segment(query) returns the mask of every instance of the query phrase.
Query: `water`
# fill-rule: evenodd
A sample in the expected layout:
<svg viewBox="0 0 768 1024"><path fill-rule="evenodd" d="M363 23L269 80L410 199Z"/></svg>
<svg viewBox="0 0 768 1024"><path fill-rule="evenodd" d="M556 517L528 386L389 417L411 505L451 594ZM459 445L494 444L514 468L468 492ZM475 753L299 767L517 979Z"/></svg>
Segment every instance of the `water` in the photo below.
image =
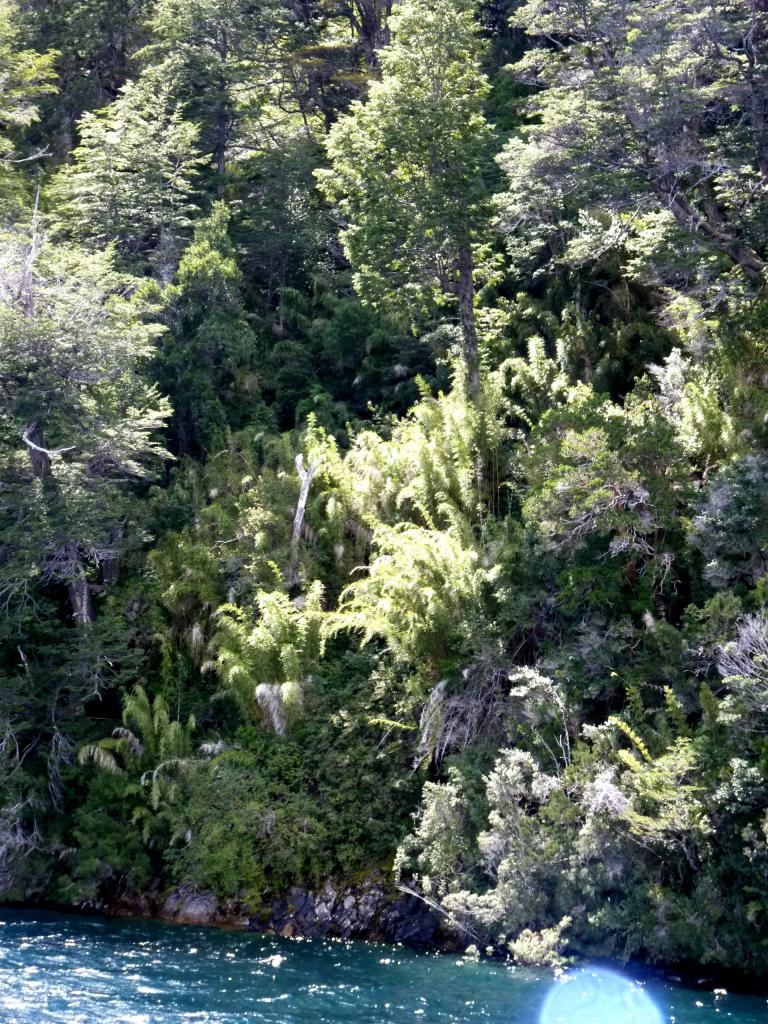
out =
<svg viewBox="0 0 768 1024"><path fill-rule="evenodd" d="M0 908L0 1023L5 1024L229 1024L253 1022L288 1024L379 1024L394 1022L470 1024L580 1024L724 1024L768 1024L768 998L689 990L663 981L632 988L619 1009L598 1009L583 985L596 985L599 998L612 994L616 983L588 975L564 993L549 974L439 955L416 954L401 948L354 943L289 941L253 934L170 926L154 922L115 921ZM579 1006L563 1009L572 992ZM651 998L659 1009L647 1011Z"/></svg>

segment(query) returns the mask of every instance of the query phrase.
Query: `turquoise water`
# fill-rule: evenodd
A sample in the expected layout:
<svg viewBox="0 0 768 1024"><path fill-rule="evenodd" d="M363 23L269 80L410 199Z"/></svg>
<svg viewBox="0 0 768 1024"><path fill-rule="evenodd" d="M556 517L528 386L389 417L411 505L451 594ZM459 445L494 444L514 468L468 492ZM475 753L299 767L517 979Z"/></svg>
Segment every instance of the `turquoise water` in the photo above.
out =
<svg viewBox="0 0 768 1024"><path fill-rule="evenodd" d="M252 1022L295 1024L379 1024L384 1022L526 1024L657 1024L658 1020L671 1024L768 1024L768 998L713 993L711 989L692 990L661 982L629 988L609 1010L598 1000L613 996L617 983L590 972L565 991L548 974L445 956L418 954L400 948L356 943L291 941L245 933L175 927L153 922L134 922L0 909L0 1021L4 1024L182 1024L230 1024Z"/></svg>

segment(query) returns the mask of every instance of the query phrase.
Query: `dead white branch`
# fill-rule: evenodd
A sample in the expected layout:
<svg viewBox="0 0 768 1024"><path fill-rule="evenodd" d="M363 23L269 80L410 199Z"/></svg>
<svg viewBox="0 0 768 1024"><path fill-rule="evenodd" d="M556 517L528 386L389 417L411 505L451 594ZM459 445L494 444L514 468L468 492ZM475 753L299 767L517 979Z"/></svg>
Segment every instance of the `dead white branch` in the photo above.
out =
<svg viewBox="0 0 768 1024"><path fill-rule="evenodd" d="M49 457L53 457L58 456L66 452L75 450L76 446L71 446L54 449L48 449L39 445L32 440L29 435L35 430L35 426L25 428L22 434L22 440L29 448L33 450Z"/></svg>
<svg viewBox="0 0 768 1024"><path fill-rule="evenodd" d="M299 548L308 497L312 481L320 466L320 462L313 462L307 469L304 465L303 454L297 454L295 462L301 483L299 497L294 520L291 544L291 558L287 581L287 585L289 589L298 582L298 564Z"/></svg>

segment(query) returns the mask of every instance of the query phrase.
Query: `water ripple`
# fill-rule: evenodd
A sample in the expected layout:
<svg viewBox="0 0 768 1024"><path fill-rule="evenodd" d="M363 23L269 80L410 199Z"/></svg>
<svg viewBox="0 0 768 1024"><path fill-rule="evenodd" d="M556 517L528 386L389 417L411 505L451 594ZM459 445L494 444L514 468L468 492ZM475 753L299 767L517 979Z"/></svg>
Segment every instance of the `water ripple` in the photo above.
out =
<svg viewBox="0 0 768 1024"><path fill-rule="evenodd" d="M535 1024L553 980L546 974L450 957L416 954L401 948L338 942L294 942L254 934L180 928L151 922L107 921L102 919L4 910L0 914L0 1021L12 1024L242 1024L387 1024L409 1021L437 1024ZM730 996L721 992L694 992L668 983L647 986L668 1021L677 1024L713 1024L727 1019L733 1024L767 1024L768 1002L760 998Z"/></svg>

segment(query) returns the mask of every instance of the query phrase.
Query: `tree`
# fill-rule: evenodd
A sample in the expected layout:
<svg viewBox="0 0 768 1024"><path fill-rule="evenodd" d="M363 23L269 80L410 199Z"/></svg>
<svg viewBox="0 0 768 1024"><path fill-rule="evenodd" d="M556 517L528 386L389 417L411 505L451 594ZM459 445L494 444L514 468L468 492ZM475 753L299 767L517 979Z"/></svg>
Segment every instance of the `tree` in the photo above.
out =
<svg viewBox="0 0 768 1024"><path fill-rule="evenodd" d="M160 340L157 353L152 362L154 378L173 404L172 428L177 452L188 454L208 450L211 445L222 442L228 426L238 427L252 416L259 393L257 382L259 342L246 318L242 296L242 277L228 233L229 211L223 202L215 203L210 215L198 223L192 241L181 258L175 280L163 288L156 284L148 285L143 292L144 297L159 304L159 313L170 329Z"/></svg>
<svg viewBox="0 0 768 1024"><path fill-rule="evenodd" d="M51 53L41 54L20 47L20 30L21 12L15 0L1 0L0 8L0 127L4 132L11 128L25 127L35 121L38 116L36 101L42 96L54 91L52 62L55 55ZM7 152L10 143L4 140L3 145Z"/></svg>
<svg viewBox="0 0 768 1024"><path fill-rule="evenodd" d="M127 484L153 476L165 454L157 435L168 414L168 406L138 371L159 326L142 322L141 311L126 298L132 282L114 271L110 254L84 255L75 249L50 245L35 226L4 235L0 249L0 381L5 396L0 422L0 479L9 496L1 508L0 555L3 567L2 603L7 610L34 600L40 588L65 586L73 619L85 625L94 619L93 586L99 576L105 584L114 578L121 555L137 539L128 537Z"/></svg>
<svg viewBox="0 0 768 1024"><path fill-rule="evenodd" d="M73 838L77 844L77 857L71 885L75 898L102 899L112 891L129 887L138 890L152 873L151 855L168 845L172 808L179 799L181 783L203 764L194 756L192 744L195 722L191 715L185 723L172 718L163 696L151 699L141 685L136 687L123 698L122 723L113 730L112 736L80 747L77 758L79 766L94 765L98 772L91 773L85 799L74 815ZM94 819L99 822L99 827L93 828Z"/></svg>
<svg viewBox="0 0 768 1024"><path fill-rule="evenodd" d="M288 289L301 289L303 293L315 272L333 228L314 185L313 171L322 158L322 147L302 128L293 129L273 134L274 144L251 156L240 168L240 187L245 190L245 200L238 221L238 235L244 259L243 268L254 279L253 286L262 288L264 306L270 311L275 309L279 321L275 332L284 332L284 296Z"/></svg>
<svg viewBox="0 0 768 1024"><path fill-rule="evenodd" d="M12 830L19 840L39 837L33 848L42 848L36 822L65 808L65 772L74 752L74 738L87 701L141 672L134 615L117 595L122 567L144 540L138 521L135 493L161 466L165 453L158 436L168 414L167 405L139 372L156 329L126 297L135 283L114 271L110 254L87 255L69 247L53 246L44 236L36 219L32 226L20 226L0 237L0 388L4 397L0 414L0 676L0 720L17 753L0 804L16 823ZM21 873L22 886L33 883L33 872ZM34 778L45 780L42 790L34 786Z"/></svg>
<svg viewBox="0 0 768 1024"><path fill-rule="evenodd" d="M38 119L39 115L37 103L41 97L55 91L53 64L54 54L50 52L43 54L21 47L21 10L15 0L0 0L0 191L0 203L4 198L2 193L8 186L8 174L11 158L15 148L14 133L27 127Z"/></svg>
<svg viewBox="0 0 768 1024"><path fill-rule="evenodd" d="M519 79L537 90L529 101L530 124L508 143L499 159L511 186L501 198L501 219L514 251L590 264L610 250L622 251L627 273L696 297L699 319L706 296L721 301L723 290L736 291L744 280L761 283L767 254L765 183L768 172L768 79L766 59L768 16L764 4L747 0L726 4L662 2L528 0L513 16L514 23L528 32L535 45L516 66ZM670 304L670 317L680 313Z"/></svg>
<svg viewBox="0 0 768 1024"><path fill-rule="evenodd" d="M765 455L750 455L725 465L709 482L697 514L693 520L691 542L700 549L706 561L704 575L712 585L719 589L741 581L753 586L768 573L768 535L766 531L766 515L768 504L767 468Z"/></svg>
<svg viewBox="0 0 768 1024"><path fill-rule="evenodd" d="M356 284L365 299L384 309L398 308L415 318L441 304L450 295L458 304L462 353L467 368L468 392L478 394L480 374L474 303L475 299L473 247L487 223L487 169L491 131L482 111L489 87L481 67L481 46L475 30L473 0L454 0L436 5L423 0L404 0L389 20L394 42L381 51L382 78L372 84L367 102L357 102L331 131L327 145L332 168L318 173L325 196L337 203L345 225L341 237L356 274Z"/></svg>
<svg viewBox="0 0 768 1024"><path fill-rule="evenodd" d="M73 147L74 126L84 112L99 108L115 100L127 80L133 55L146 36L144 19L152 0L59 0L54 4L41 0L28 0L26 4L30 38L38 49L52 48L55 52L55 70L58 76L57 93L42 104L40 136L56 158L67 159Z"/></svg>
<svg viewBox="0 0 768 1024"><path fill-rule="evenodd" d="M359 37L367 67L375 71L379 69L379 51L390 42L389 20L392 14L393 0L348 0L341 5L344 14Z"/></svg>
<svg viewBox="0 0 768 1024"><path fill-rule="evenodd" d="M201 162L197 146L198 128L184 120L181 108L173 101L168 85L157 72L150 72L123 87L116 102L97 112L85 114L79 124L80 141L73 153L73 162L61 168L50 186L49 199L55 210L56 222L67 236L97 248L115 242L118 253L126 259L150 258L161 280L168 280L174 271L181 239L188 229L193 211L193 183Z"/></svg>
<svg viewBox="0 0 768 1024"><path fill-rule="evenodd" d="M142 54L145 61L150 62L177 100L187 105L195 121L201 125L201 148L211 155L217 176L216 189L218 195L223 197L229 144L236 127L240 125L244 111L259 101L265 92L262 48L273 21L274 3L257 4L250 0L161 0L155 5L149 25L152 40Z"/></svg>

